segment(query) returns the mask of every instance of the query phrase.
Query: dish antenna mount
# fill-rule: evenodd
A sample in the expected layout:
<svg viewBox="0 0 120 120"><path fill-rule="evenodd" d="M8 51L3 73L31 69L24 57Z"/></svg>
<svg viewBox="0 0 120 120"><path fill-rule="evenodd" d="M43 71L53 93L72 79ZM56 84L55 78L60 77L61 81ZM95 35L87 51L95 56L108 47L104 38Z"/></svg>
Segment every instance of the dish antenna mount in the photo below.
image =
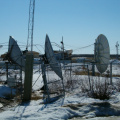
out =
<svg viewBox="0 0 120 120"><path fill-rule="evenodd" d="M47 93L47 100L46 98L47 102L50 102L50 99L48 85L47 86L48 82L47 84L46 74L45 65L43 64L49 64L53 71L61 78L63 87L63 91L64 93L63 94L65 95L64 85L63 82L63 78L61 69L60 65L56 59L56 57L55 57L53 49L49 38L47 34L45 40L45 53L43 57L42 72L43 77L44 87L45 93Z"/></svg>

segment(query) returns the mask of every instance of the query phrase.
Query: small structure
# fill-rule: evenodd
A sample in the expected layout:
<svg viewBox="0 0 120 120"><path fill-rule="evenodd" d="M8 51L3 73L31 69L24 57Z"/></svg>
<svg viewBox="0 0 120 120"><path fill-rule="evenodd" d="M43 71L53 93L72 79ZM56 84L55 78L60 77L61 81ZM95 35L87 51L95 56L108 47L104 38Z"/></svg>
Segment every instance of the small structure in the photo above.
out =
<svg viewBox="0 0 120 120"><path fill-rule="evenodd" d="M64 58L66 60L70 60L71 58L71 56L73 52L72 48L71 50L64 50L64 53L63 51L59 51L55 50L54 51L56 58L56 59L61 60Z"/></svg>
<svg viewBox="0 0 120 120"><path fill-rule="evenodd" d="M35 51L32 51L33 57L35 58L39 58L39 53ZM25 59L26 58L26 54L29 55L31 54L31 51L23 51L23 55Z"/></svg>

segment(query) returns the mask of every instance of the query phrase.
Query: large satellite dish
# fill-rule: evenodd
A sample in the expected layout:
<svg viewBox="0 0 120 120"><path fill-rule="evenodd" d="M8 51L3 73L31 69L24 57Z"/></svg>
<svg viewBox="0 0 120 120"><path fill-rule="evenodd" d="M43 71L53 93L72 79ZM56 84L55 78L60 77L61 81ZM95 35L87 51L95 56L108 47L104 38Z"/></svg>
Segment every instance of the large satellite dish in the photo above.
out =
<svg viewBox="0 0 120 120"><path fill-rule="evenodd" d="M106 71L107 68L109 63L110 57L110 50L108 41L106 37L102 34L100 34L97 38L95 44L95 58L96 66L98 70L101 74Z"/></svg>
<svg viewBox="0 0 120 120"><path fill-rule="evenodd" d="M24 61L23 56L21 51L17 43L14 39L14 37L13 39L10 35L9 41L8 54L8 56L7 56L10 61L17 64L22 67L25 67L25 59Z"/></svg>
<svg viewBox="0 0 120 120"><path fill-rule="evenodd" d="M49 39L48 35L46 35L45 46L45 55L50 66L55 73L62 79L63 77L62 76L62 72L60 66L60 65L56 59L54 54L52 46Z"/></svg>

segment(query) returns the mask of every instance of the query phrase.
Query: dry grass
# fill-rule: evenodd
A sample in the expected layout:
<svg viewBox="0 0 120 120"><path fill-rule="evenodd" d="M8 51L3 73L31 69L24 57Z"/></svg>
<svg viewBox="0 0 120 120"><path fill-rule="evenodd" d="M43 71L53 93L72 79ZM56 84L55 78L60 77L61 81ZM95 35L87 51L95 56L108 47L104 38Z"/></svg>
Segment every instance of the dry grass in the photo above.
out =
<svg viewBox="0 0 120 120"><path fill-rule="evenodd" d="M74 71L75 75L88 75L88 72L86 71L75 71L75 73ZM95 76L100 76L100 73L99 72L95 72ZM89 71L89 75L92 75L92 73L93 72Z"/></svg>
<svg viewBox="0 0 120 120"><path fill-rule="evenodd" d="M33 96L32 95L31 100L36 100L43 99L43 97L39 96Z"/></svg>
<svg viewBox="0 0 120 120"><path fill-rule="evenodd" d="M32 100L36 100L43 99L43 94L41 94L41 91L34 91L36 92L32 92L31 99Z"/></svg>
<svg viewBox="0 0 120 120"><path fill-rule="evenodd" d="M75 71L75 73L74 71L75 75L88 75L88 72L86 71ZM112 77L120 77L120 75L118 73L117 75L113 74L112 73ZM95 72L95 76L100 76L101 74L99 72ZM110 75L108 74L102 74L102 76L106 77L110 77ZM89 71L89 75L93 76L92 75L92 71Z"/></svg>
<svg viewBox="0 0 120 120"><path fill-rule="evenodd" d="M113 73L112 77L120 77L120 75L114 75Z"/></svg>
<svg viewBox="0 0 120 120"><path fill-rule="evenodd" d="M88 73L84 71L75 71L75 73L74 71L75 75L88 75Z"/></svg>
<svg viewBox="0 0 120 120"><path fill-rule="evenodd" d="M111 94L112 89L113 88L109 87L109 81L107 77L104 79L105 78L96 77L95 79L91 79L90 82L90 83L89 85L89 81L86 80L85 82L85 80L81 81L81 89L83 93L87 93L88 96L91 97L98 99L104 100L105 99L109 99Z"/></svg>

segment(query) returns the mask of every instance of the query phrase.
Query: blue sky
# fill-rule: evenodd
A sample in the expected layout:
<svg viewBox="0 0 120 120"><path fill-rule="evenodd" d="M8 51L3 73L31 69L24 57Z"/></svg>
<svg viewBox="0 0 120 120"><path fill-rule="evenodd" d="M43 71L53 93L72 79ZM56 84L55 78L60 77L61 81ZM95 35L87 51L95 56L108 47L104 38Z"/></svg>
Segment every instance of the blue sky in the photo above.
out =
<svg viewBox="0 0 120 120"><path fill-rule="evenodd" d="M65 46L65 49L73 49L74 54L75 53L80 54L86 53L84 54L94 53L94 47L93 45L89 47L82 49L77 49L79 48L93 44L94 44L95 40L99 34L104 34L107 38L109 42L110 49L110 53L115 54L116 54L115 43L120 41L120 0L36 0L35 8L34 29L34 42L33 40L34 45L38 44L36 49L36 46L32 49L41 53L44 53L44 48L43 50L45 39L46 33L47 33L51 41L56 43L60 45L60 41L62 40L62 35L63 37L64 42ZM18 45L20 45L21 50L24 50L26 46L27 42L28 29L29 5L30 0L0 0L0 44L4 45L2 49L0 49L0 54L7 52L7 47L10 35L14 37L18 42ZM54 49L58 49L59 50L60 48L55 47L55 44L52 44Z"/></svg>

